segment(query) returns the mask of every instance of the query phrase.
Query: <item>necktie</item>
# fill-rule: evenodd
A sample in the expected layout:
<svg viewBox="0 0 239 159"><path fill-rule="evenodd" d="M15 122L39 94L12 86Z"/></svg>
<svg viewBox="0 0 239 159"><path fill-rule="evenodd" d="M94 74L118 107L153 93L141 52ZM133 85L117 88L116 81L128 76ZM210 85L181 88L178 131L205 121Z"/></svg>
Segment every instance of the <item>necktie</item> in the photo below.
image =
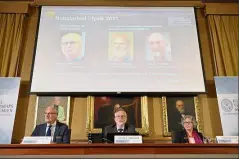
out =
<svg viewBox="0 0 239 159"><path fill-rule="evenodd" d="M46 135L47 136L51 136L51 127L53 126L49 125L48 128Z"/></svg>
<svg viewBox="0 0 239 159"><path fill-rule="evenodd" d="M118 132L122 133L123 131L123 129L118 129Z"/></svg>

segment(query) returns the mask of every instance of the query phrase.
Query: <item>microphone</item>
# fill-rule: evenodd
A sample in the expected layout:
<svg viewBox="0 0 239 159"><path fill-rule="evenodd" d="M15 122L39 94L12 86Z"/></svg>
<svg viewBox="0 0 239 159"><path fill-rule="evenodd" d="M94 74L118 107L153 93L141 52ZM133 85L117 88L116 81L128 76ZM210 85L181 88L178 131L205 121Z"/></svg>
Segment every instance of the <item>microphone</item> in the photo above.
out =
<svg viewBox="0 0 239 159"><path fill-rule="evenodd" d="M107 139L108 138L103 138L101 139L105 142L114 143L112 141ZM91 144L94 142L90 139L89 141L88 139L88 143Z"/></svg>
<svg viewBox="0 0 239 159"><path fill-rule="evenodd" d="M104 134L98 133L89 133L88 136L88 142L89 144L94 143L102 143L107 142L111 143L113 142L104 137Z"/></svg>
<svg viewBox="0 0 239 159"><path fill-rule="evenodd" d="M211 139L208 137L203 137L203 143L206 144L211 143Z"/></svg>
<svg viewBox="0 0 239 159"><path fill-rule="evenodd" d="M107 139L108 138L101 138L105 141L103 142L106 142L115 143L113 142L112 141Z"/></svg>

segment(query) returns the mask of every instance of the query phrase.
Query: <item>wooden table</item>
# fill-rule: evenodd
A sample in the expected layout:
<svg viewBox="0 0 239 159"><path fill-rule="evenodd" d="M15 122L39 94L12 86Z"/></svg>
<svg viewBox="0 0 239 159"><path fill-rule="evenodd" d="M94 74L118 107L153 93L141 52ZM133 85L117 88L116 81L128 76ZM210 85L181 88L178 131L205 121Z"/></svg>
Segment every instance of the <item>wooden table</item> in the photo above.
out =
<svg viewBox="0 0 239 159"><path fill-rule="evenodd" d="M150 156L146 158L160 158L160 155L170 155L174 154L174 156L186 155L190 154L195 156L195 154L200 155L204 155L208 154L220 156L221 155L230 155L234 156L234 157L238 155L238 144L202 144L198 145L184 144L156 144L152 143L138 144L92 144L82 143L80 144L66 144L34 145L22 145L18 144L4 145L0 145L0 156L11 155L15 155L19 156L24 155L51 155L49 156L56 155L60 156L64 155L71 156L76 156L78 155L82 157L87 156L88 159L90 155L100 156L98 155L118 156L117 159L121 155L143 155Z"/></svg>

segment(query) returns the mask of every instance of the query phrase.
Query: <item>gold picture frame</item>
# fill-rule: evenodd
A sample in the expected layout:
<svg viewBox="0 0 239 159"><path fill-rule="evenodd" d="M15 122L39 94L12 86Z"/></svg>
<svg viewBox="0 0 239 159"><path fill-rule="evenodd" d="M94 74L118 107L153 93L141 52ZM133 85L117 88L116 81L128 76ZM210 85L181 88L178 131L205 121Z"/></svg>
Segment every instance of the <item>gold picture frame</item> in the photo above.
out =
<svg viewBox="0 0 239 159"><path fill-rule="evenodd" d="M90 96L88 97L87 98L87 120L86 124L87 134L90 133L102 133L102 129L100 128L95 128L95 118L94 120L95 113L94 107L95 109L95 97L91 96ZM144 97L140 97L141 107L141 126L143 127L137 128L136 126L136 131L143 135L147 135L149 133L149 129L148 112L148 100L146 96L142 96ZM129 114L128 115L129 117Z"/></svg>
<svg viewBox="0 0 239 159"><path fill-rule="evenodd" d="M70 114L70 96L37 96L36 100L35 115L34 124L34 128L38 125L44 123L44 112L47 106L52 105L53 105L53 99L58 98L60 101L59 107L60 105L62 112L62 113L61 117L62 121L58 119L60 122L64 123L69 126ZM63 118L64 116L64 120Z"/></svg>
<svg viewBox="0 0 239 159"><path fill-rule="evenodd" d="M202 126L200 110L200 105L198 99L198 97L197 96L187 97L169 97L163 96L162 99L163 115L163 134L165 137L169 137L171 136L171 132L169 130L169 122L168 118L169 119L168 111L169 107L168 109L167 99L172 98L176 98L174 99L178 98L178 100L182 100L182 98L191 98L193 100L194 104L194 113L196 114L190 114L194 116L195 116L197 123L197 129L200 131L202 131Z"/></svg>

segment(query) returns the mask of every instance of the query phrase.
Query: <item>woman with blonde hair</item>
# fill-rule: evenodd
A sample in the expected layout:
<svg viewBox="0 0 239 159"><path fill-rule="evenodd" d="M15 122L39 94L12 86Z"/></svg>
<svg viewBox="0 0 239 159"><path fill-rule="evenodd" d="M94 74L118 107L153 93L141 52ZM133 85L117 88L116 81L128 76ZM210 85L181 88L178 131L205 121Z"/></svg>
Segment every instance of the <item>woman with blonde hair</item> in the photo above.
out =
<svg viewBox="0 0 239 159"><path fill-rule="evenodd" d="M182 119L181 123L183 127L183 130L177 133L176 134L175 138L173 142L174 143L181 143L198 144L203 144L204 138L202 134L203 133L198 132L196 128L197 127L197 123L194 117L189 115L187 115Z"/></svg>

